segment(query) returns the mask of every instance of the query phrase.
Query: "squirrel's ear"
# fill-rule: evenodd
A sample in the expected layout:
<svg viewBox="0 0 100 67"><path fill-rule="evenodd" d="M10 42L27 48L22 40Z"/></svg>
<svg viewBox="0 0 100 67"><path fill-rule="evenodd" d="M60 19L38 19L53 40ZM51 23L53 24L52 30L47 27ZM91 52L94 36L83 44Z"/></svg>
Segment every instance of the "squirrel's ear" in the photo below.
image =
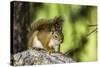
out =
<svg viewBox="0 0 100 67"><path fill-rule="evenodd" d="M56 17L53 22L54 22L54 26L55 26L57 30L61 30L62 28L63 23L64 21L62 17L60 16L58 17Z"/></svg>
<svg viewBox="0 0 100 67"><path fill-rule="evenodd" d="M60 15L59 17L55 17L54 21L52 21L56 24L54 25L61 26L62 25L64 21L62 17Z"/></svg>

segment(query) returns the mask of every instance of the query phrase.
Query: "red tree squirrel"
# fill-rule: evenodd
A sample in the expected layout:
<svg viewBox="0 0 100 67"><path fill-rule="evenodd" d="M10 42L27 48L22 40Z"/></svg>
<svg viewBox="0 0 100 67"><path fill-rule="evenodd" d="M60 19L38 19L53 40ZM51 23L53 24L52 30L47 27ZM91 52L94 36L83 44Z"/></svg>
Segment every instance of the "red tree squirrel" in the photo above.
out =
<svg viewBox="0 0 100 67"><path fill-rule="evenodd" d="M32 27L33 32L31 34L28 44L28 48L30 49L35 48L39 48L46 49L49 53L50 54L53 52L59 52L60 48L60 45L63 41L63 36L64 38L62 31L62 24L63 20L59 17L56 18L52 21L43 19L33 22Z"/></svg>

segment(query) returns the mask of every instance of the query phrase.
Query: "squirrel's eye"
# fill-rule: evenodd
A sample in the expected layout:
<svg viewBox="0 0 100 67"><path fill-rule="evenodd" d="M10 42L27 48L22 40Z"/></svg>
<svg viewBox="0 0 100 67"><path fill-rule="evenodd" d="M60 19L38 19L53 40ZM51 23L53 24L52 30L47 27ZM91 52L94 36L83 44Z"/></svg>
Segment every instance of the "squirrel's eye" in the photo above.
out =
<svg viewBox="0 0 100 67"><path fill-rule="evenodd" d="M57 35L55 35L55 38L57 38Z"/></svg>

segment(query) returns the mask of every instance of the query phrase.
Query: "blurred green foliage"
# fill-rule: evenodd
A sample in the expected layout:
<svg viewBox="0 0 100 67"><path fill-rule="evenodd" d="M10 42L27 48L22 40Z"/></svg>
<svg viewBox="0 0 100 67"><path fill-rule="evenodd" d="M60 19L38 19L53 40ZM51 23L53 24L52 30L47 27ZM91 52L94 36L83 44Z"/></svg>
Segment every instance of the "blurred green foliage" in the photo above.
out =
<svg viewBox="0 0 100 67"><path fill-rule="evenodd" d="M92 32L97 26L96 27L97 23L97 7L95 6L79 5L62 4L58 4L52 3L54 4L48 3L44 3L41 5L37 7L41 7L37 9L36 15L36 19L44 18L51 19L57 16L62 16L64 20L63 27L64 41L61 45L60 50L62 53L66 53L70 54L70 55L74 60L79 61L96 61L97 59L97 35L96 31ZM93 25L95 26L92 26Z"/></svg>

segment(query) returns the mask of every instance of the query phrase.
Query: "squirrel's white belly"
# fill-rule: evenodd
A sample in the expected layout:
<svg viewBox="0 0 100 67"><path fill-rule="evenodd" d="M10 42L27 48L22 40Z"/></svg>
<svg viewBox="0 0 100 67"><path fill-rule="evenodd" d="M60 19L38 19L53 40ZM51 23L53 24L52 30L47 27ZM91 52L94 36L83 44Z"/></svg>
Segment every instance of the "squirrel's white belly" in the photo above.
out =
<svg viewBox="0 0 100 67"><path fill-rule="evenodd" d="M49 43L49 47L53 47L55 51L58 51L58 46L59 48L60 42L59 41L51 38ZM44 49L43 45L42 45L41 41L39 41L37 36L35 36L33 42L34 49L35 48L43 48Z"/></svg>
<svg viewBox="0 0 100 67"><path fill-rule="evenodd" d="M42 44L38 39L36 35L33 42L34 47L39 48L43 48Z"/></svg>
<svg viewBox="0 0 100 67"><path fill-rule="evenodd" d="M49 41L49 46L54 48L54 49L57 53L60 43L59 41L51 38L50 43Z"/></svg>
<svg viewBox="0 0 100 67"><path fill-rule="evenodd" d="M53 46L57 46L61 43L59 41L51 38L51 39L49 43L50 48L51 46L55 47Z"/></svg>

